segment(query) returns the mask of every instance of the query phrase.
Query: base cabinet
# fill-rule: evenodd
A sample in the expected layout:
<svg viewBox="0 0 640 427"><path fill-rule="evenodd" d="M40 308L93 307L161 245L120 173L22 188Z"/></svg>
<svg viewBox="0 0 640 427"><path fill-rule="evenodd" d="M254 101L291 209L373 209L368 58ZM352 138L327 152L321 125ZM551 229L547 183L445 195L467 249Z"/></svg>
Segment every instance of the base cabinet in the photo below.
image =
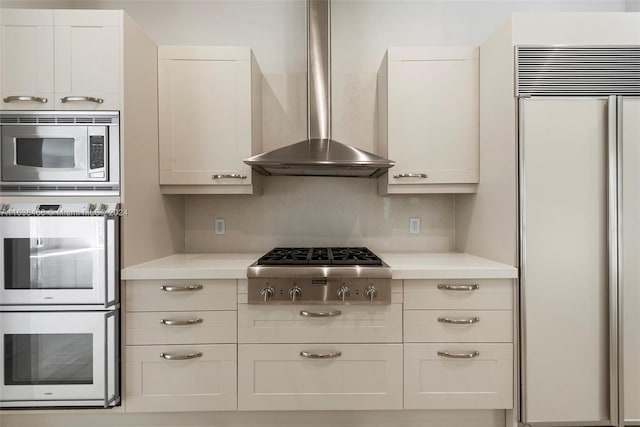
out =
<svg viewBox="0 0 640 427"><path fill-rule="evenodd" d="M240 344L238 348L238 410L380 410L403 409L402 375L403 367L403 344ZM328 358L312 358L324 355Z"/></svg>
<svg viewBox="0 0 640 427"><path fill-rule="evenodd" d="M512 362L513 344L473 343L463 344L439 343L437 344L404 344L404 386L405 392L404 405L405 409L509 409L513 407L513 367ZM475 355L469 358L461 358L463 355Z"/></svg>
<svg viewBox="0 0 640 427"><path fill-rule="evenodd" d="M126 412L182 411L227 410L236 410L236 344L222 344L220 345L169 345L147 346L128 346L126 352L127 387L126 394Z"/></svg>

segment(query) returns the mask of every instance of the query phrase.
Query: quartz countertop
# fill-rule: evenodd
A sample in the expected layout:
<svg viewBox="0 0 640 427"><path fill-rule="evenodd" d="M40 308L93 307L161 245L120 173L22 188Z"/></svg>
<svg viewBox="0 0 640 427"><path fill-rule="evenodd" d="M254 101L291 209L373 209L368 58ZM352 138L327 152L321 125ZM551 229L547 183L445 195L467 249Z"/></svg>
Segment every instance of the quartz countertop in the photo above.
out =
<svg viewBox="0 0 640 427"><path fill-rule="evenodd" d="M464 253L449 253L381 252L377 254L391 267L393 279L450 279L517 278L517 271L515 267ZM205 253L203 254L176 254L128 267L122 270L121 279L126 280L198 279L246 279L246 268L264 254L260 253Z"/></svg>

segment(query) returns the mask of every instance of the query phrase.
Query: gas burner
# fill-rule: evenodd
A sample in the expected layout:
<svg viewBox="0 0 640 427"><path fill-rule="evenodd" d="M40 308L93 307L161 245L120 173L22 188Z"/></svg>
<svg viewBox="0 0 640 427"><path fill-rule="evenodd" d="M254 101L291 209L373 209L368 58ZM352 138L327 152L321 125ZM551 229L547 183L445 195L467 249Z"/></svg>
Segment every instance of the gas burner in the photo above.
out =
<svg viewBox="0 0 640 427"><path fill-rule="evenodd" d="M319 248L275 248L266 254L258 260L257 265L299 265L303 264L322 265L343 265L347 266L362 265L382 266L382 260L378 257L366 247L335 247L327 248L321 247Z"/></svg>

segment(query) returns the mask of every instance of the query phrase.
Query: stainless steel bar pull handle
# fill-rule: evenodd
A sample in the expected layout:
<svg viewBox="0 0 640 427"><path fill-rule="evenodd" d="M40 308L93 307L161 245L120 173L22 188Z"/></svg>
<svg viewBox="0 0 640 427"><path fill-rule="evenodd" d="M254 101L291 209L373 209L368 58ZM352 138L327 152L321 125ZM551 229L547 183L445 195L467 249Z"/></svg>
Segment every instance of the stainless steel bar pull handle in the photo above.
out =
<svg viewBox="0 0 640 427"><path fill-rule="evenodd" d="M231 178L234 179L246 179L248 175L243 174L239 174L234 173L230 174L216 174L212 175L212 179L216 180L217 179Z"/></svg>
<svg viewBox="0 0 640 427"><path fill-rule="evenodd" d="M462 291L471 291L480 289L478 284L464 285L443 284L439 284L438 283L437 288L441 290Z"/></svg>
<svg viewBox="0 0 640 427"><path fill-rule="evenodd" d="M62 103L73 102L81 101L92 102L101 104L105 101L101 98L99 98L87 96L66 96L60 99L61 104Z"/></svg>
<svg viewBox="0 0 640 427"><path fill-rule="evenodd" d="M307 317L318 317L323 318L334 317L338 316L342 314L340 310L337 310L325 312L312 312L304 310L300 311L300 316Z"/></svg>
<svg viewBox="0 0 640 427"><path fill-rule="evenodd" d="M193 353L182 354L166 353L160 353L160 357L166 360L187 360L192 359L199 358L203 356L203 352L195 352Z"/></svg>
<svg viewBox="0 0 640 427"><path fill-rule="evenodd" d="M462 325L463 324L472 324L477 323L480 321L479 317L465 318L458 318L442 317L438 317L438 322L450 324Z"/></svg>
<svg viewBox="0 0 640 427"><path fill-rule="evenodd" d="M171 326L186 326L204 323L202 318L197 318L195 319L182 320L166 319L162 319L160 323L164 325Z"/></svg>
<svg viewBox="0 0 640 427"><path fill-rule="evenodd" d="M34 102L47 103L48 99L46 98L34 96L8 96L3 99L3 102L8 103L16 101L29 101Z"/></svg>
<svg viewBox="0 0 640 427"><path fill-rule="evenodd" d="M311 359L331 359L336 358L341 356L341 352L339 351L332 352L326 353L316 353L305 351L300 351L300 356Z"/></svg>
<svg viewBox="0 0 640 427"><path fill-rule="evenodd" d="M469 359L474 358L479 356L481 354L477 351L461 352L438 351L437 351L437 355L450 358L463 359Z"/></svg>
<svg viewBox="0 0 640 427"><path fill-rule="evenodd" d="M196 285L174 286L170 285L162 285L161 288L162 291L170 292L174 292L195 291L200 290L204 287L203 286L198 284Z"/></svg>
<svg viewBox="0 0 640 427"><path fill-rule="evenodd" d="M401 173L399 174L393 175L393 178L397 179L406 178L416 178L427 179L429 175L422 173Z"/></svg>

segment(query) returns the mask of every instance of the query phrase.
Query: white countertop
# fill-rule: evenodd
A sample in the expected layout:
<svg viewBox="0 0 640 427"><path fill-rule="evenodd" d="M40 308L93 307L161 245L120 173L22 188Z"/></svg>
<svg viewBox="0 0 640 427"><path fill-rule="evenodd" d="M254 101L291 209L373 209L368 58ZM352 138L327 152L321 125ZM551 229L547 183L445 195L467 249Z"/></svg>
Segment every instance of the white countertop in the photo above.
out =
<svg viewBox="0 0 640 427"><path fill-rule="evenodd" d="M450 279L517 278L517 269L511 266L471 255L462 253L377 253L392 268L393 279ZM239 279L246 278L246 268L264 254L258 253L208 253L204 254L177 254L122 269L122 280L197 279Z"/></svg>

